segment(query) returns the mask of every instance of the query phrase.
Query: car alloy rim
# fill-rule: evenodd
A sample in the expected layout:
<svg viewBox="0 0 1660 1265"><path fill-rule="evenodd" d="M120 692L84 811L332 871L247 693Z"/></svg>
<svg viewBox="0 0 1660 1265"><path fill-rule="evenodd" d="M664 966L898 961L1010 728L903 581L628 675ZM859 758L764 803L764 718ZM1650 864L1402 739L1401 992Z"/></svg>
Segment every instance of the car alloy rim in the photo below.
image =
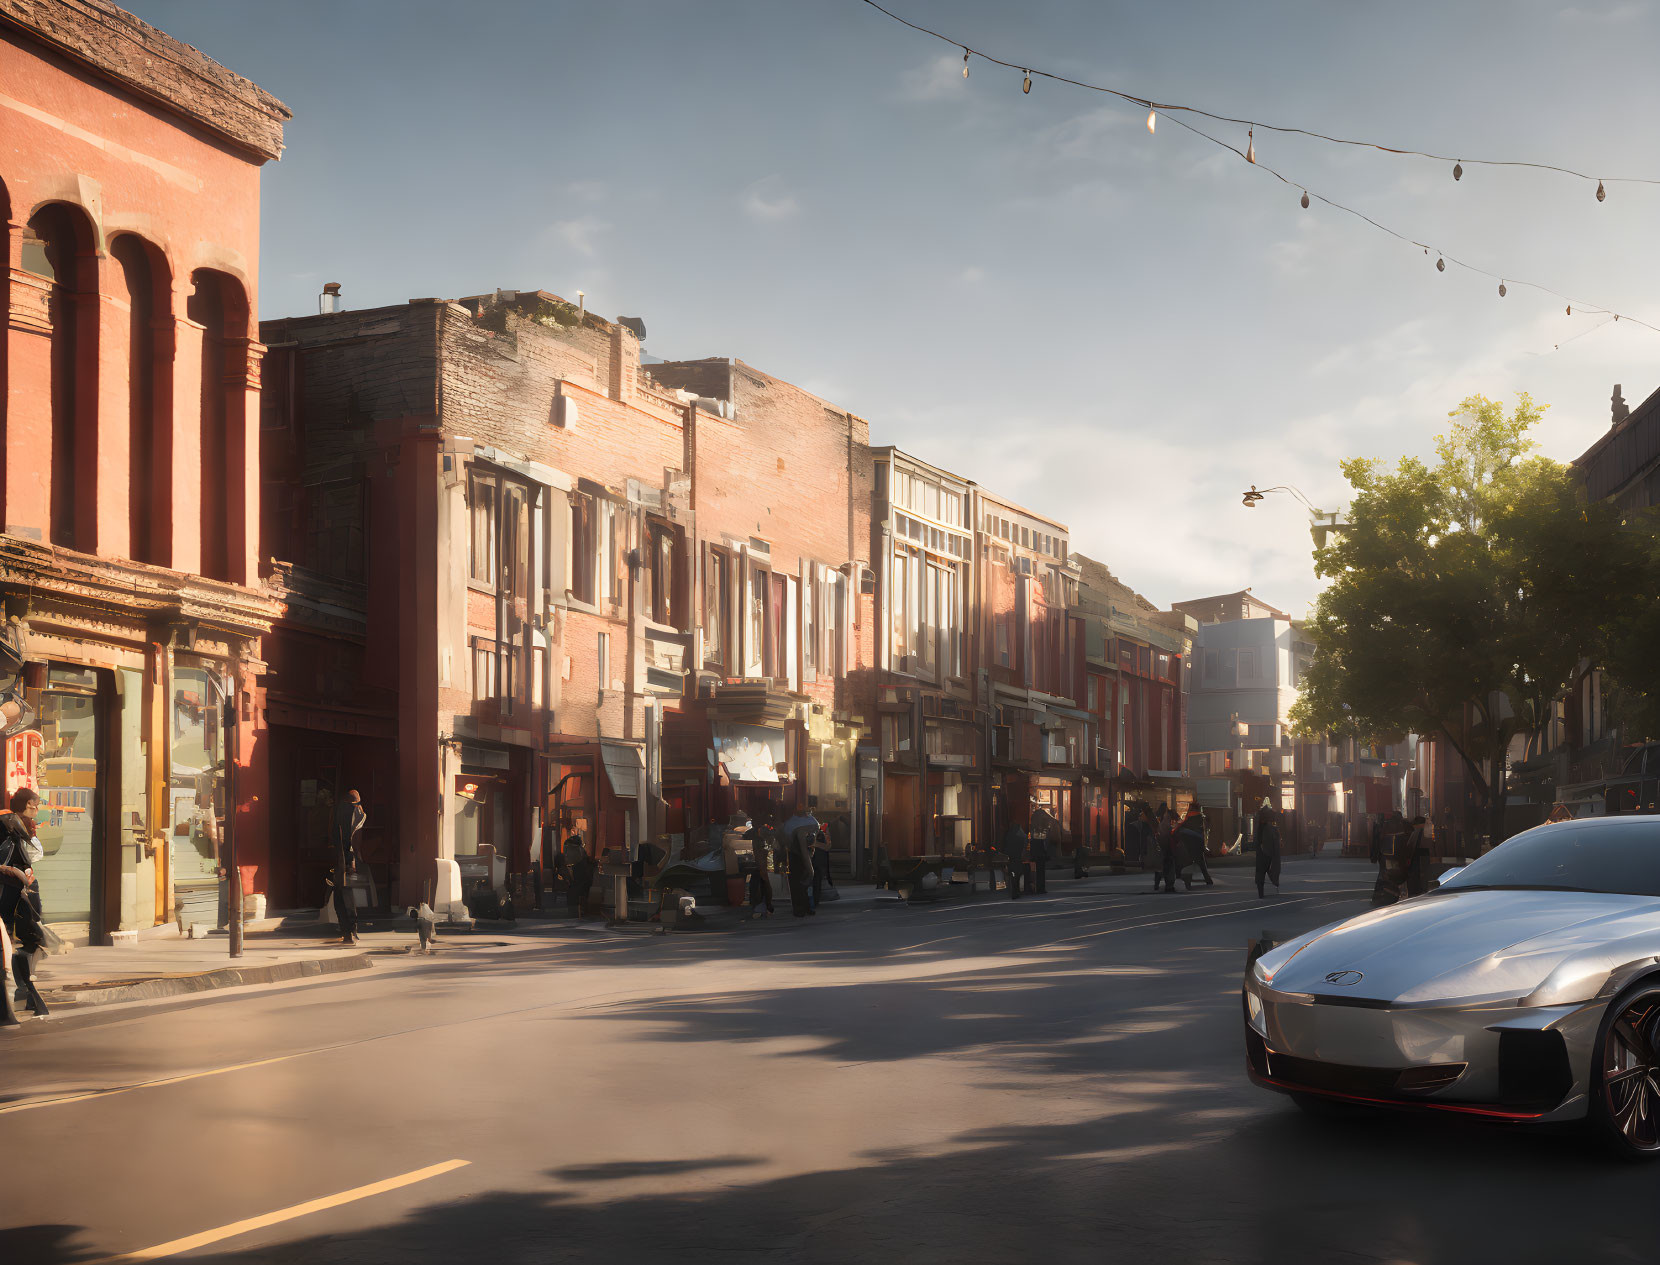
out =
<svg viewBox="0 0 1660 1265"><path fill-rule="evenodd" d="M1603 1055L1603 1093L1611 1122L1629 1144L1643 1150L1660 1149L1660 1069L1657 1065L1657 1051L1660 1047L1660 997L1647 997L1626 1008L1610 1028Z"/></svg>

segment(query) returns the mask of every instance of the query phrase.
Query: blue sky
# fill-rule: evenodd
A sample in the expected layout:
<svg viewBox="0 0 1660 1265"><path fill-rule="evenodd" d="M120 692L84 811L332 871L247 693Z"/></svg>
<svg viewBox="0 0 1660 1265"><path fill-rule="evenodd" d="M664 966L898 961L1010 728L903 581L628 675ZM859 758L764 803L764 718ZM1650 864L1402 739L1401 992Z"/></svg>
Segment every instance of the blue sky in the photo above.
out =
<svg viewBox="0 0 1660 1265"><path fill-rule="evenodd" d="M964 82L960 52L894 24L857 0L716 0L593 4L148 0L133 11L279 95L294 112L283 160L264 169L262 316L312 312L323 280L339 280L351 308L507 287L587 292L592 311L642 316L656 356L734 355L868 417L875 443L896 443L1071 524L1074 542L1161 604L1244 586L1299 615L1316 590L1302 508L1287 496L1243 511L1243 487L1291 482L1323 506L1342 501L1341 456L1422 453L1461 397L1527 391L1552 406L1540 437L1547 454L1569 460L1605 430L1613 382L1634 406L1660 383L1660 334L1564 313L1562 302L1449 268L1330 209L1301 210L1296 191L1167 123L1149 137L1142 110L1040 80L1022 96L1019 74L976 61ZM1150 97L1438 152L1553 162L1598 173L1660 177L1660 83L1651 72L1660 12L1640 0L1383 5L885 0L889 7L995 54ZM1468 166L1456 184L1447 165L1259 133L1258 155L1296 180L1459 257L1660 324L1660 187L1612 184L1607 202L1568 177Z"/></svg>

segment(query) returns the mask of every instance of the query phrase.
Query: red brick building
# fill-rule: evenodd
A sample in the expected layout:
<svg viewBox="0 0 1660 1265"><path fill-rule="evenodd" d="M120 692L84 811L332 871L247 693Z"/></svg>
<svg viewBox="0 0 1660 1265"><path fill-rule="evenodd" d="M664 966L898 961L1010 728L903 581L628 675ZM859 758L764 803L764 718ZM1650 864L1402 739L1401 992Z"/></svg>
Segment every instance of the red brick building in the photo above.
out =
<svg viewBox="0 0 1660 1265"><path fill-rule="evenodd" d="M260 167L280 155L287 108L260 88L103 0L0 0L0 218L7 224L6 329L0 347L0 410L5 438L0 494L0 597L28 667L4 688L23 712L9 726L6 783L34 782L44 797L40 875L48 916L80 938L216 918L225 829L235 828L240 857L260 878L266 851L260 684L261 642L278 608L259 588L257 440L262 348L256 337ZM238 732L225 733L219 699L229 690Z"/></svg>
<svg viewBox="0 0 1660 1265"><path fill-rule="evenodd" d="M596 854L626 855L644 838L694 846L735 806L783 811L815 792L827 811L850 812L866 520L857 489L869 485L864 421L734 360L641 364L639 321L605 321L546 292L505 293L266 322L273 383L265 428L266 538L288 598L272 652L273 816L295 844L275 880L304 904L320 900L315 804L356 782L384 836L365 850L384 903L420 900L456 861L466 883L496 886L529 868L549 823Z"/></svg>
<svg viewBox="0 0 1660 1265"><path fill-rule="evenodd" d="M979 487L974 496L979 598L975 621L976 658L981 674L977 701L987 710L991 731L986 820L990 839L999 839L1011 821L1026 826L1034 809L1041 807L1059 821L1072 837L1071 847L1087 846L1084 776L1092 748L1089 717L1083 706L1086 690L1084 626L1076 611L1079 570L1066 526Z"/></svg>
<svg viewBox="0 0 1660 1265"><path fill-rule="evenodd" d="M1162 610L1118 580L1104 564L1082 555L1074 555L1080 569L1078 608L1084 620L1087 676L1083 703L1092 725L1092 758L1087 762L1085 799L1087 840L1092 853L1124 851L1126 812L1142 805L1184 804L1193 797L1194 786L1188 776L1187 723L1195 619L1180 612Z"/></svg>

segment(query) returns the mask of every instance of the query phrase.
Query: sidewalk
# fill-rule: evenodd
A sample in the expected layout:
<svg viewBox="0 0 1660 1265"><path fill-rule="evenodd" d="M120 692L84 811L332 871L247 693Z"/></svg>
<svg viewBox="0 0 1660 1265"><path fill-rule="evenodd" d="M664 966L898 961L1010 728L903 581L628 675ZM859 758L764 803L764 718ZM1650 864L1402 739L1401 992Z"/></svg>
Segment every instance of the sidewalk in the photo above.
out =
<svg viewBox="0 0 1660 1265"><path fill-rule="evenodd" d="M368 969L373 952L401 952L411 938L406 934L376 933L356 946L331 944L315 935L254 934L246 938L242 957L231 960L227 936L215 935L194 939L164 938L142 941L136 946L80 946L67 953L42 960L35 979L49 1007L83 1007L163 998L229 987L277 982Z"/></svg>

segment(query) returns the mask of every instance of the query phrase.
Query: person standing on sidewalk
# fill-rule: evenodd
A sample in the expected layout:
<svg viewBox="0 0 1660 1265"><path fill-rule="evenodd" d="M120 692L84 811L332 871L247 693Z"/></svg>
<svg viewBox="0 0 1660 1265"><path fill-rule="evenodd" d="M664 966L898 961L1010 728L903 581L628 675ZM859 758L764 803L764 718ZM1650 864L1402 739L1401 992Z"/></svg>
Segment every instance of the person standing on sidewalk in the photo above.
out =
<svg viewBox="0 0 1660 1265"><path fill-rule="evenodd" d="M366 820L359 792L352 788L336 806L332 827L336 866L333 898L337 921L341 932L341 944L358 944L357 919L354 898L349 883L357 868L357 843Z"/></svg>
<svg viewBox="0 0 1660 1265"><path fill-rule="evenodd" d="M1207 886L1215 885L1206 862L1206 839L1205 820L1197 801L1192 801L1189 806L1179 831L1185 835L1185 859L1196 864Z"/></svg>
<svg viewBox="0 0 1660 1265"><path fill-rule="evenodd" d="M794 916L798 918L816 914L811 887L813 872L813 856L814 844L822 828L821 824L808 808L796 813L786 820L781 830L786 859L786 868Z"/></svg>
<svg viewBox="0 0 1660 1265"><path fill-rule="evenodd" d="M1030 863L1028 874L1028 891L1038 894L1047 894L1047 868L1050 855L1050 835L1053 819L1045 809L1039 808L1032 815L1028 835L1028 856Z"/></svg>
<svg viewBox="0 0 1660 1265"><path fill-rule="evenodd" d="M1002 843L1006 869L1007 885L1011 899L1018 899L1022 893L1022 887L1029 884L1027 860L1028 841L1026 831L1019 823L1011 820L1005 832Z"/></svg>
<svg viewBox="0 0 1660 1265"><path fill-rule="evenodd" d="M37 792L24 786L13 793L9 804L10 812L0 816L0 925L4 926L10 948L7 965L18 992L37 1016L45 1017L49 1012L32 977L32 956L44 949L45 932L38 888L32 866L43 855L35 831L40 801ZM4 988L4 1005L0 1010L7 1027L15 1023L11 987L0 979L0 988Z"/></svg>
<svg viewBox="0 0 1660 1265"><path fill-rule="evenodd" d="M1265 797L1258 810L1255 823L1256 846L1255 882L1260 898L1265 898L1265 881L1271 881L1278 891L1280 886L1281 866L1281 851L1280 814Z"/></svg>

